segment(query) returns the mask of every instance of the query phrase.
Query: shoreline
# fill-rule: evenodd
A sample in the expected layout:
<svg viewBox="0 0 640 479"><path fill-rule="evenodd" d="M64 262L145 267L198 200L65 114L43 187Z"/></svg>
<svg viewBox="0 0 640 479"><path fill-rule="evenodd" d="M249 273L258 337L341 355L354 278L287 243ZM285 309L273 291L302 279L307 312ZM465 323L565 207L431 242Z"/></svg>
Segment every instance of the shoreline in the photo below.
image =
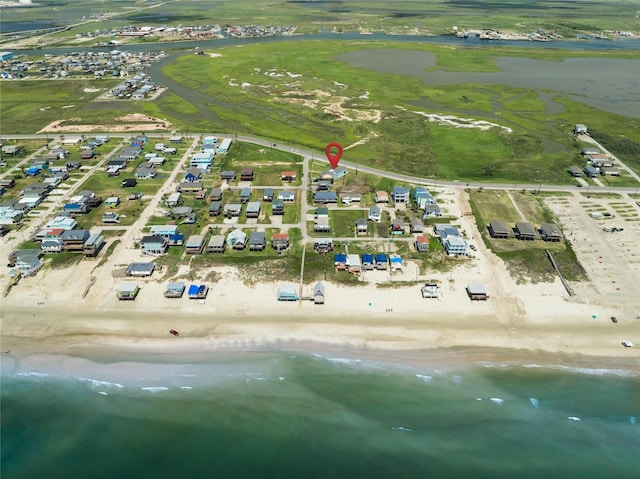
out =
<svg viewBox="0 0 640 479"><path fill-rule="evenodd" d="M255 358L264 359L280 354L307 355L363 365L381 364L385 367L409 370L434 370L457 371L484 364L515 366L532 365L607 373L623 370L634 376L640 373L639 348L623 348L617 338L637 335L638 320L614 324L606 318L588 320L577 314L562 319L554 315L516 324L504 323L487 312L453 311L429 318L415 311L400 315L380 313L352 314L277 304L286 308L279 316L272 306L269 317L260 314L261 308L248 312L237 311L214 316L208 311L180 313L180 337L169 336L168 330L176 321L176 312L161 314L153 311L51 307L46 311L39 307L26 308L10 305L2 307L2 358L0 375L7 376L28 373L81 377L96 375L116 380L152 369L157 373L187 366L218 365Z"/></svg>

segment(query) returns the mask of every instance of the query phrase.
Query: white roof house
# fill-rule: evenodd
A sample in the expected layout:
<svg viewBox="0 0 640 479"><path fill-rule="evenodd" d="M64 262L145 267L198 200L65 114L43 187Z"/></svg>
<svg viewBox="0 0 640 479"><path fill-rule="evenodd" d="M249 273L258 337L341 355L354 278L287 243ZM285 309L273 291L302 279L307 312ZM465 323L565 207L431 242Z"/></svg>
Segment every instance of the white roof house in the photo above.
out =
<svg viewBox="0 0 640 479"><path fill-rule="evenodd" d="M239 229L235 229L228 234L227 237L226 244L234 248L238 245L246 245L247 239L247 234L243 231Z"/></svg>

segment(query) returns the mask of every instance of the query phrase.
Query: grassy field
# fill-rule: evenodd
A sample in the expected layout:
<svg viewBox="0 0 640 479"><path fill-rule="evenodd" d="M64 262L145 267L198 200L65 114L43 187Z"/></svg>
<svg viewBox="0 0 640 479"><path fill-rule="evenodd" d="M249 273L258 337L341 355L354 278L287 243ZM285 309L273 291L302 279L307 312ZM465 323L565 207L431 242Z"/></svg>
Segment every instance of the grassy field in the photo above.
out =
<svg viewBox="0 0 640 479"><path fill-rule="evenodd" d="M0 118L4 133L35 132L54 119L67 118L69 123L88 124L106 124L127 113L138 112L167 118L184 131L212 131L223 130L251 134L322 150L329 140L338 140L345 146L351 145L343 157L354 162L435 179L462 179L468 181L515 181L565 183L570 180L565 173L566 168L577 161L578 144L568 134L569 126L589 117L589 126L600 131L614 131L634 144L640 144L640 121L600 111L558 93L553 100L564 107L563 113L549 114L538 96L529 90L497 85L477 85L460 84L429 86L410 76L377 73L351 67L336 59L340 54L354 50L388 48L431 52L435 55L438 69L453 71L495 71L495 58L502 56L519 56L559 61L574 53L545 49L480 49L400 42L314 42L314 55L308 55L310 42L290 42L217 49L221 57L185 55L164 67L165 74L202 96L195 101L168 93L155 102L91 102L98 93L90 90L111 86L113 80L4 82L0 103ZM490 121L513 129L513 134L497 128L486 131L437 125L416 113L416 109L430 113L435 107L438 112L466 117L471 107L475 119ZM617 185L632 185L632 179L606 179ZM629 52L607 53L608 57L629 57ZM428 100L429 108L415 106L420 98ZM603 52L588 51L580 56L603 56ZM255 162L273 153L254 153ZM278 170L264 173L270 179ZM640 162L632 162L630 166L640 168Z"/></svg>

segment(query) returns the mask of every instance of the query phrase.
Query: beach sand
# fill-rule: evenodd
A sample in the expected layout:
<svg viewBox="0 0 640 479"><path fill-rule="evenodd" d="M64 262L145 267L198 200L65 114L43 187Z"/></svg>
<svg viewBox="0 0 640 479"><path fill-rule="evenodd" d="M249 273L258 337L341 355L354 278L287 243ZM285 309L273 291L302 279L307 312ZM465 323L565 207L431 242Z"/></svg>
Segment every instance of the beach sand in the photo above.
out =
<svg viewBox="0 0 640 479"><path fill-rule="evenodd" d="M379 288L372 282L355 288L325 283L326 304L317 306L310 302L277 302L276 297L277 282L247 286L228 268L223 268L221 280L212 285L206 301L163 298L165 283L142 279L140 293L135 301L118 301L115 296L116 281L109 277L98 280L85 298L81 298L83 278L77 270L48 270L39 278L27 278L2 301L2 329L3 371L14 369L15 363L6 360L6 355L20 360L21 370L33 370L30 365L41 367L44 357L54 366L53 354L89 358L103 357L108 362L154 357L154 361L169 362L192 356L202 357L227 352L248 352L286 349L310 352L326 352L353 357L385 358L394 361L421 363L453 358L446 352L467 351L456 362L470 360L514 360L527 357L562 363L588 360L592 366L601 361L611 367L617 364L640 369L640 348L622 348L621 340L638 338L640 324L631 311L568 297L559 281L550 284L502 286L499 295L492 294L501 284L486 281L490 296L488 301L469 301L465 289L467 281L482 281L478 267L464 267L450 276L455 280L443 282L441 299L422 299L419 287ZM170 336L169 329L179 330L180 337ZM609 318L612 314L620 318L616 325ZM497 274L500 279L510 281L509 275ZM497 275L493 268L488 274Z"/></svg>
<svg viewBox="0 0 640 479"><path fill-rule="evenodd" d="M135 279L141 289L135 301L119 301L116 297L117 284L130 278L118 278L113 273L131 261L150 261L130 245L138 231L131 227L105 265L89 258L68 269L43 269L35 277L25 278L2 299L0 311L2 352L19 359L50 353L86 357L130 358L159 355L169 361L182 355L291 349L312 352L330 351L351 356L382 355L407 361L434 360L433 351L472 350L474 359L481 355L507 359L522 353L530 357L542 356L564 362L594 358L598 361L616 361L640 368L640 330L637 261L629 261L628 247L614 245L607 257L609 278L614 270L616 281L598 281L603 259L593 253L594 248L609 248L605 241L627 241L631 246L636 230L625 231L622 236L605 236L581 242L576 237L573 243L576 254L594 280L571 284L576 294L570 297L558 278L553 283L517 284L506 269L505 264L480 241L474 241L479 251L450 272L419 274L416 264L405 262L401 275L380 271L369 272L357 288L325 282L326 304L316 306L312 301L277 302L276 294L280 281L248 285L233 267L218 267L198 272L193 281L207 283L210 289L205 301L164 298L163 293L169 279L186 281L189 271L186 265L174 276L160 279L161 272L148 279ZM560 216L572 214L562 226L587 234L592 221L585 212L579 213L580 196L570 202L557 203ZM442 196L451 195L451 204L456 205L460 225L473 239L479 235L472 218L460 214L467 209L464 190L442 191ZM434 279L440 282L441 299L422 299L419 284ZM470 301L465 290L469 283L482 283L490 296L487 301ZM388 287L389 281L414 282L413 286ZM219 281L208 284L205 279L214 270ZM312 292L313 284L303 285L303 296ZM630 339L637 347L625 348L620 342ZM169 329L179 330L180 337L169 335Z"/></svg>

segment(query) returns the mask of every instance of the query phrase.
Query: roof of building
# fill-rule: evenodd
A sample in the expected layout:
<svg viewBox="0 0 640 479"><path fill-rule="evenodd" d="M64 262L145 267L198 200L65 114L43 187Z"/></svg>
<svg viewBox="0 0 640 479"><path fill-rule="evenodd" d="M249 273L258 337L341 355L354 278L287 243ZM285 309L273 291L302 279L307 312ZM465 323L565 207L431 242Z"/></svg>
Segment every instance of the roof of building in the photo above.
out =
<svg viewBox="0 0 640 479"><path fill-rule="evenodd" d="M550 223L542 223L540 227L540 230L546 235L556 235L561 236L562 234L560 229L556 224Z"/></svg>
<svg viewBox="0 0 640 479"><path fill-rule="evenodd" d="M263 244L265 241L266 236L264 232L255 231L250 234L250 241L249 239L250 244Z"/></svg>
<svg viewBox="0 0 640 479"><path fill-rule="evenodd" d="M139 287L136 283L131 283L123 282L118 285L118 292L125 293L132 293L136 291Z"/></svg>
<svg viewBox="0 0 640 479"><path fill-rule="evenodd" d="M155 268L155 264L152 262L131 262L127 268L127 271L131 271L146 272L151 273L153 272Z"/></svg>
<svg viewBox="0 0 640 479"><path fill-rule="evenodd" d="M536 231L534 227L528 222L517 222L516 221L515 226L517 230L520 234L531 235L535 235Z"/></svg>
<svg viewBox="0 0 640 479"><path fill-rule="evenodd" d="M471 283L467 285L467 290L469 294L476 295L485 295L487 294L484 285L477 283Z"/></svg>
<svg viewBox="0 0 640 479"><path fill-rule="evenodd" d="M186 248L198 248L202 246L204 242L204 237L201 235L191 235L187 240L186 244Z"/></svg>
<svg viewBox="0 0 640 479"><path fill-rule="evenodd" d="M224 235L214 235L212 236L211 236L209 241L208 244L209 247L220 247L224 245L225 239Z"/></svg>
<svg viewBox="0 0 640 479"><path fill-rule="evenodd" d="M495 233L508 235L510 232L508 227L506 223L502 221L497 220L493 220L490 222L490 226L493 232Z"/></svg>

